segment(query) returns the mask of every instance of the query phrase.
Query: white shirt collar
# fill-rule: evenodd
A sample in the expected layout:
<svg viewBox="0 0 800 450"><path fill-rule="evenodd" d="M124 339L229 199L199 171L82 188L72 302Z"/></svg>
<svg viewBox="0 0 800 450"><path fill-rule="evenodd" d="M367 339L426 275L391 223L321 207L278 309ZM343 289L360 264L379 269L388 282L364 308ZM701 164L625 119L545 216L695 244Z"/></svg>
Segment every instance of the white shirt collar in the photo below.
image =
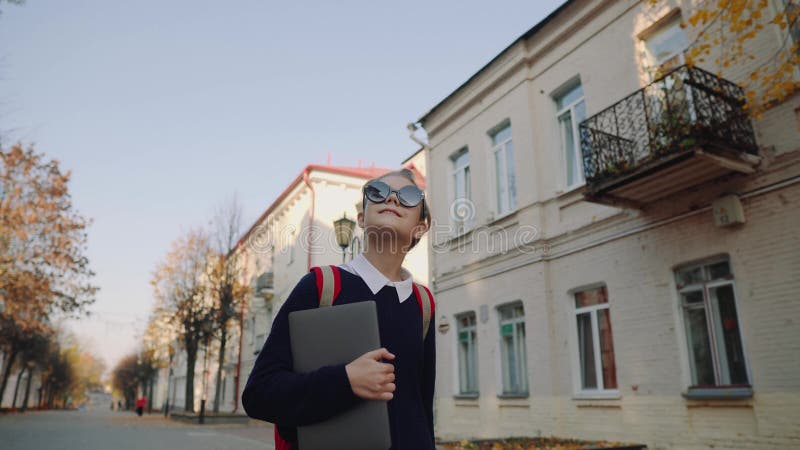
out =
<svg viewBox="0 0 800 450"><path fill-rule="evenodd" d="M409 271L401 267L401 271L402 281L391 281L369 262L363 254L359 254L357 257L339 266L341 268L362 278L374 295L386 285L395 287L398 298L401 303L411 296L413 290L412 286L413 280L412 276Z"/></svg>

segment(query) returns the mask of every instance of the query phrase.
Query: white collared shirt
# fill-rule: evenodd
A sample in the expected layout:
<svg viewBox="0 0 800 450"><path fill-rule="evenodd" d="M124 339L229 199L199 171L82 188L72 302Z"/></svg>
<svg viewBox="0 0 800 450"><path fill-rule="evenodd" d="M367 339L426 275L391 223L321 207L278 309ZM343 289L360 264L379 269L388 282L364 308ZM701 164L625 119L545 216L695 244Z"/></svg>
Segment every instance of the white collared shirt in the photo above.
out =
<svg viewBox="0 0 800 450"><path fill-rule="evenodd" d="M388 285L394 287L401 303L410 297L413 290L412 286L413 280L412 276L409 271L401 267L401 271L402 281L391 281L369 262L363 254L359 254L357 257L339 266L341 268L362 278L373 294L377 294L384 286Z"/></svg>

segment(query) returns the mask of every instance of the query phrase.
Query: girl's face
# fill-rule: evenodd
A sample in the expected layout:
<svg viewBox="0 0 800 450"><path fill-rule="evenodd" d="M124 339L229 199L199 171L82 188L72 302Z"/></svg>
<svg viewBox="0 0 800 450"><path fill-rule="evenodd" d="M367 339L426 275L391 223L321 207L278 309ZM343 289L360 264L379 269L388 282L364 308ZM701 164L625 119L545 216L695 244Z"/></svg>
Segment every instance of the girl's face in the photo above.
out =
<svg viewBox="0 0 800 450"><path fill-rule="evenodd" d="M421 218L422 202L412 207L407 207L401 204L396 195L393 191L383 203L376 203L366 198L363 211L358 214L358 225L365 230L367 234L376 233L381 236L385 233L389 239L396 239L401 243L410 243L413 237L420 238L427 229L427 225ZM414 185L404 177L392 175L379 179L390 186L391 190L398 190L407 185Z"/></svg>

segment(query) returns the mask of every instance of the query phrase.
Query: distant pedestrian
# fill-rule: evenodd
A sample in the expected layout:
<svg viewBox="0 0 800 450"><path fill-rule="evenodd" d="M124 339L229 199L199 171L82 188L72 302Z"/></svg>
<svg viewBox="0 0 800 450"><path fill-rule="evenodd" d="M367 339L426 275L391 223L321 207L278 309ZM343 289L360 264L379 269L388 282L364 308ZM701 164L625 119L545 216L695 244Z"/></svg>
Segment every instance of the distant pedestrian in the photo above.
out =
<svg viewBox="0 0 800 450"><path fill-rule="evenodd" d="M122 409L122 405L121 400L118 400L117 403L117 411L121 411Z"/></svg>
<svg viewBox="0 0 800 450"><path fill-rule="evenodd" d="M144 408L146 404L146 398L143 394L143 396L136 400L135 404L137 415L141 417L143 413Z"/></svg>

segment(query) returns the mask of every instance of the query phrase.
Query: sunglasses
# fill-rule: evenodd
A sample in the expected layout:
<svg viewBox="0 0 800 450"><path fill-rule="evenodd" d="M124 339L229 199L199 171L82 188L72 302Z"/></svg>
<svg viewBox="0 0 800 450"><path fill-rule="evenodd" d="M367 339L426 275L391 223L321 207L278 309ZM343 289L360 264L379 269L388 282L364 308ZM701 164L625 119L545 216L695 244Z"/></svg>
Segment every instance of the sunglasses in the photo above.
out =
<svg viewBox="0 0 800 450"><path fill-rule="evenodd" d="M407 185L397 190L392 189L389 185L381 181L375 181L368 184L363 188L363 192L367 199L374 203L384 203L394 192L401 205L408 207L415 207L423 201L424 197L424 193L417 187L413 185Z"/></svg>

